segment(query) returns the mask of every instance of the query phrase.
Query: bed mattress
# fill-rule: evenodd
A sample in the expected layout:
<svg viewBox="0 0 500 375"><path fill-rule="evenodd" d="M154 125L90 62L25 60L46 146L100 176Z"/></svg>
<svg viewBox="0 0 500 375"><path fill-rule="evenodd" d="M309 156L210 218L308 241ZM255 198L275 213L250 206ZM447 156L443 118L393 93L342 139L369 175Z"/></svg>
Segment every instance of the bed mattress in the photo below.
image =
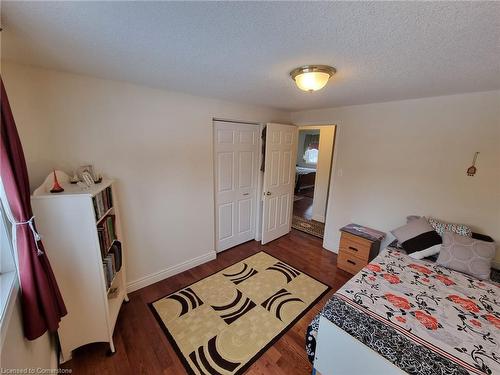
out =
<svg viewBox="0 0 500 375"><path fill-rule="evenodd" d="M327 303L318 316L314 318L307 331L306 347L310 360L314 360L315 340L318 327L319 316L323 316L406 372L412 374L500 374L500 287L492 282L481 281L467 275L438 266L432 262L412 259L398 250L386 249L339 290Z"/></svg>

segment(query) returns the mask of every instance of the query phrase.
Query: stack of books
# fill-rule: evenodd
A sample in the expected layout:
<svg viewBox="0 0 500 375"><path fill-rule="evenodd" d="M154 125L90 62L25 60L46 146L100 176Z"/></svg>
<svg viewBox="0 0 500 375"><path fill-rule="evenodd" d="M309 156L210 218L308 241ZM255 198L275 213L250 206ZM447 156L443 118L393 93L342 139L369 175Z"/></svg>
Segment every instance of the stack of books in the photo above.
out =
<svg viewBox="0 0 500 375"><path fill-rule="evenodd" d="M114 260L112 254L108 254L104 259L103 261L103 265L106 284L107 290L111 287L114 277L116 273L114 262Z"/></svg>
<svg viewBox="0 0 500 375"><path fill-rule="evenodd" d="M100 245L101 254L104 259L114 241L117 239L115 229L115 215L108 215L103 219L97 227L99 243Z"/></svg>
<svg viewBox="0 0 500 375"><path fill-rule="evenodd" d="M111 187L107 187L92 198L95 214L96 220L98 220L104 216L108 211L109 209L113 207L113 202L112 191Z"/></svg>
<svg viewBox="0 0 500 375"><path fill-rule="evenodd" d="M116 274L121 269L122 259L121 244L117 239L115 228L115 214L110 210L113 206L113 199L111 185L101 191L92 198L97 224L97 230L99 243L102 259L104 275L107 289L110 290Z"/></svg>
<svg viewBox="0 0 500 375"><path fill-rule="evenodd" d="M103 266L106 284L107 289L110 289L116 273L120 271L122 262L122 258L121 243L116 240L113 245L109 251L103 259Z"/></svg>

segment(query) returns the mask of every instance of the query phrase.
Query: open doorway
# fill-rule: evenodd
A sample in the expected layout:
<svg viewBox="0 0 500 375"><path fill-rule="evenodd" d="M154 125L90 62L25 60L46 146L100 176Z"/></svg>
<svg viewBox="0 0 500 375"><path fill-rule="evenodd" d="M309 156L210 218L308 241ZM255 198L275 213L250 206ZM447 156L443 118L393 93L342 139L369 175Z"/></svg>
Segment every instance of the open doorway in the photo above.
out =
<svg viewBox="0 0 500 375"><path fill-rule="evenodd" d="M335 125L322 125L320 126L300 126L298 135L296 169L293 209L292 227L296 229L318 237L323 238L330 183L331 170L335 139Z"/></svg>

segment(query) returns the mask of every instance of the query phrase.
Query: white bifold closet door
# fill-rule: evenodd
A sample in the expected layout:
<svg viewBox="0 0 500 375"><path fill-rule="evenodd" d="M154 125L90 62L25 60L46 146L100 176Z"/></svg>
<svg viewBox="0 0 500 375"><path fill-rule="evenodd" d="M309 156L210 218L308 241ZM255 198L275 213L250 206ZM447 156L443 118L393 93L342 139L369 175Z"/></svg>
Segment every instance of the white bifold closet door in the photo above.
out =
<svg viewBox="0 0 500 375"><path fill-rule="evenodd" d="M258 170L259 150L259 139L260 127L256 125L218 121L214 121L214 142L215 188L216 251L219 252L255 238Z"/></svg>
<svg viewBox="0 0 500 375"><path fill-rule="evenodd" d="M267 124L266 131L265 164L263 187L263 207L262 230L262 244L267 243L284 235L290 232L291 228L291 217L293 209L293 203L295 179L295 170L297 147L297 137L298 131L297 127L290 125L274 124Z"/></svg>

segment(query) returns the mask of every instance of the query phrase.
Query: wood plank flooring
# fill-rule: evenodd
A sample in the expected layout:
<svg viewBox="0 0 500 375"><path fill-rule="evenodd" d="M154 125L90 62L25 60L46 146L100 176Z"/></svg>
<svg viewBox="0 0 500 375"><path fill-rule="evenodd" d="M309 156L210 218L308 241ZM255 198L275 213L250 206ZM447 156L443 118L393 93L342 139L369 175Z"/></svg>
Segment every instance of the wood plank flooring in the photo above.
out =
<svg viewBox="0 0 500 375"><path fill-rule="evenodd" d="M114 335L114 341L117 353L110 357L106 356L108 346L104 344L91 344L74 351L72 360L65 363L61 368L71 368L74 375L87 374L118 374L123 375L186 374L184 367L153 316L147 304L205 277L262 250L285 261L299 270L303 271L333 288L320 302L314 306L285 334L247 370L246 374L274 374L279 375L310 374L312 370L304 348L306 328L312 319L336 290L340 288L352 275L336 268L336 254L322 248L322 240L295 230L289 234L264 246L255 241L248 242L219 254L217 259L196 267L130 294L130 303L122 305Z"/></svg>
<svg viewBox="0 0 500 375"><path fill-rule="evenodd" d="M298 200L299 201L294 201L293 206L293 215L295 215L301 217L305 219L310 220L312 219L313 198L311 198L306 196L302 196L302 199Z"/></svg>

